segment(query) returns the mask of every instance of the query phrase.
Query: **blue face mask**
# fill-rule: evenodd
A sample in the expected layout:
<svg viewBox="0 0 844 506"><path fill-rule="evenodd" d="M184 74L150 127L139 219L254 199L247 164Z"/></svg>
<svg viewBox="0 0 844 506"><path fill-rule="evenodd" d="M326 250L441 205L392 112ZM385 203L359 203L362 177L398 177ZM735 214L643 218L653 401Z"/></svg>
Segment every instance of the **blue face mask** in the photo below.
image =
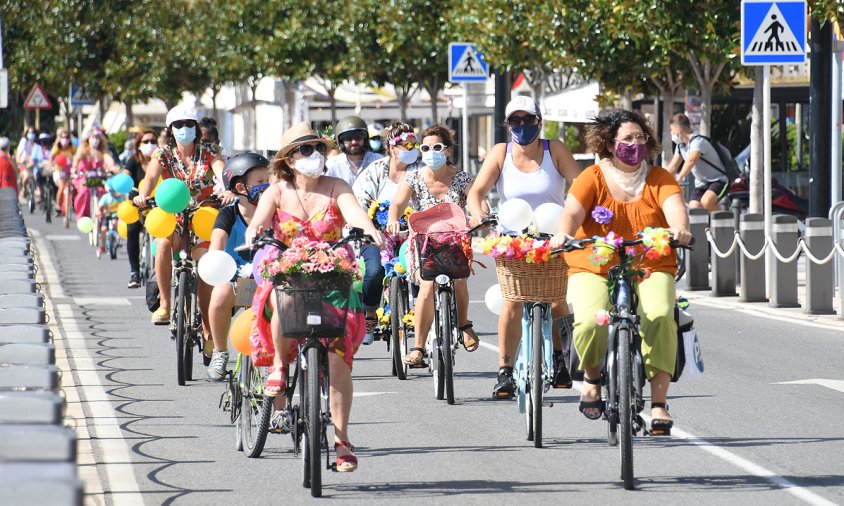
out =
<svg viewBox="0 0 844 506"><path fill-rule="evenodd" d="M540 126L539 124L534 124L532 125L520 125L515 127L511 127L511 135L513 142L514 142L520 145L527 145L531 143L539 136Z"/></svg>
<svg viewBox="0 0 844 506"><path fill-rule="evenodd" d="M192 143L196 137L196 131L195 127L188 127L187 126L180 128L173 128L173 136L177 142L184 145Z"/></svg>
<svg viewBox="0 0 844 506"><path fill-rule="evenodd" d="M382 141L379 139L370 139L369 143L372 150L372 151L376 152L380 150Z"/></svg>
<svg viewBox="0 0 844 506"><path fill-rule="evenodd" d="M260 185L254 185L250 187L247 187L247 197L248 201L252 204L256 204L258 201L261 195L270 185L268 184L264 184Z"/></svg>
<svg viewBox="0 0 844 506"><path fill-rule="evenodd" d="M446 154L444 151L436 152L432 150L427 151L429 152L422 152L422 162L427 166L435 170L442 168L445 164L447 160Z"/></svg>

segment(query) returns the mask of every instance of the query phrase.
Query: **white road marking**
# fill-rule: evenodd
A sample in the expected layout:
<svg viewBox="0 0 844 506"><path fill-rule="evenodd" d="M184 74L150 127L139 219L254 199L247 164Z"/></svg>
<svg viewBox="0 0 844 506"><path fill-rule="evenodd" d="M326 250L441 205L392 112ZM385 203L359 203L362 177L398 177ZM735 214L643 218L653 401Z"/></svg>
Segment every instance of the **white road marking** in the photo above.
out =
<svg viewBox="0 0 844 506"><path fill-rule="evenodd" d="M51 241L74 241L81 240L81 235L61 235L51 234L45 236L45 239Z"/></svg>
<svg viewBox="0 0 844 506"><path fill-rule="evenodd" d="M41 234L36 230L28 230L36 245L35 254L37 258L37 264L39 268L39 273L45 280L49 287L50 295L55 298L63 298L66 296L61 285L55 266L46 249L39 247Z"/></svg>
<svg viewBox="0 0 844 506"><path fill-rule="evenodd" d="M763 478L799 499L815 506L833 506L837 503L830 501L758 464L737 455L711 442L680 429L675 425L672 429L672 437L677 437L688 441L703 450L724 461L756 476ZM481 341L481 346L498 353L499 347ZM581 382L575 382L573 389L582 393ZM650 423L650 416L642 413L646 423ZM833 380L804 380L808 382L831 381ZM838 383L844 384L844 380Z"/></svg>
<svg viewBox="0 0 844 506"><path fill-rule="evenodd" d="M74 301L77 305L82 306L94 305L101 306L130 306L131 304L126 298L116 297L75 297Z"/></svg>
<svg viewBox="0 0 844 506"><path fill-rule="evenodd" d="M398 394L398 392L354 392L353 397L363 397L376 396L394 394Z"/></svg>
<svg viewBox="0 0 844 506"><path fill-rule="evenodd" d="M806 379L804 380L800 380L776 383L773 384L788 385L806 385L815 384L844 393L844 380L818 379Z"/></svg>

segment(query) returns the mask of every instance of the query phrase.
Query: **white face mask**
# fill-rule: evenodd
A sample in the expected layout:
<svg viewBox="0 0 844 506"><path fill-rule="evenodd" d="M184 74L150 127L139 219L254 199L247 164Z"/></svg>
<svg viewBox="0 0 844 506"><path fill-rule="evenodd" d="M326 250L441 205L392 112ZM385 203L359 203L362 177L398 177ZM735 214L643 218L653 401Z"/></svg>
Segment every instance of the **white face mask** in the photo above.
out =
<svg viewBox="0 0 844 506"><path fill-rule="evenodd" d="M100 139L97 137L93 137L89 139L89 145L93 148L97 150L100 144Z"/></svg>
<svg viewBox="0 0 844 506"><path fill-rule="evenodd" d="M410 164L416 162L418 158L419 154L418 149L412 149L410 150L403 150L398 152L397 157L400 162L406 164Z"/></svg>
<svg viewBox="0 0 844 506"><path fill-rule="evenodd" d="M146 143L141 145L140 150L143 155L148 158L150 158L150 157L153 152L158 146L154 144L150 143Z"/></svg>
<svg viewBox="0 0 844 506"><path fill-rule="evenodd" d="M318 152L314 151L311 156L294 161L296 170L306 177L313 178L317 178L323 174L325 158Z"/></svg>
<svg viewBox="0 0 844 506"><path fill-rule="evenodd" d="M682 144L682 139L678 134L674 134L671 136L672 142L674 142L676 144Z"/></svg>

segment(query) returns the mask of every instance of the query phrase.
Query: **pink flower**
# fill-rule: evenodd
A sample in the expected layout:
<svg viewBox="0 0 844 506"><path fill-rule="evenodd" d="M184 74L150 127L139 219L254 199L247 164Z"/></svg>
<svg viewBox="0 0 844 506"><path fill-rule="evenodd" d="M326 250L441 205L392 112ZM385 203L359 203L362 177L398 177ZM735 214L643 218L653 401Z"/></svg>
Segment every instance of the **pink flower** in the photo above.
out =
<svg viewBox="0 0 844 506"><path fill-rule="evenodd" d="M606 309L601 309L595 312L595 319L596 323L600 326L608 325L609 321L609 313Z"/></svg>

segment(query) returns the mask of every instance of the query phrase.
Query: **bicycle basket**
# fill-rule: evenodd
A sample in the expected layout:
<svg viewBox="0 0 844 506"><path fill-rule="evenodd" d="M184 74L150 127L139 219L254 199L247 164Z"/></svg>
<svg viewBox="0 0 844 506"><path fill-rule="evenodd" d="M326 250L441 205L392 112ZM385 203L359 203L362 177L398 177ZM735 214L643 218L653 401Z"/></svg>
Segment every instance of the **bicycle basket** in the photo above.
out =
<svg viewBox="0 0 844 506"><path fill-rule="evenodd" d="M335 275L326 276L311 276L286 280L286 284L276 288L280 324L283 336L291 338L304 338L313 335L323 338L333 338L344 337L347 313L352 284L352 275Z"/></svg>
<svg viewBox="0 0 844 506"><path fill-rule="evenodd" d="M434 280L439 274L444 274L453 279L461 279L468 278L470 274L471 250L470 238L464 233L453 231L431 232L425 234L416 234L414 238L416 252L418 256L420 277L424 280Z"/></svg>
<svg viewBox="0 0 844 506"><path fill-rule="evenodd" d="M500 285L502 296L505 300L519 302L539 302L550 303L564 300L566 296L567 284L567 265L562 256L557 255L545 262L529 264L523 260L513 260L502 257L495 258L496 272Z"/></svg>

